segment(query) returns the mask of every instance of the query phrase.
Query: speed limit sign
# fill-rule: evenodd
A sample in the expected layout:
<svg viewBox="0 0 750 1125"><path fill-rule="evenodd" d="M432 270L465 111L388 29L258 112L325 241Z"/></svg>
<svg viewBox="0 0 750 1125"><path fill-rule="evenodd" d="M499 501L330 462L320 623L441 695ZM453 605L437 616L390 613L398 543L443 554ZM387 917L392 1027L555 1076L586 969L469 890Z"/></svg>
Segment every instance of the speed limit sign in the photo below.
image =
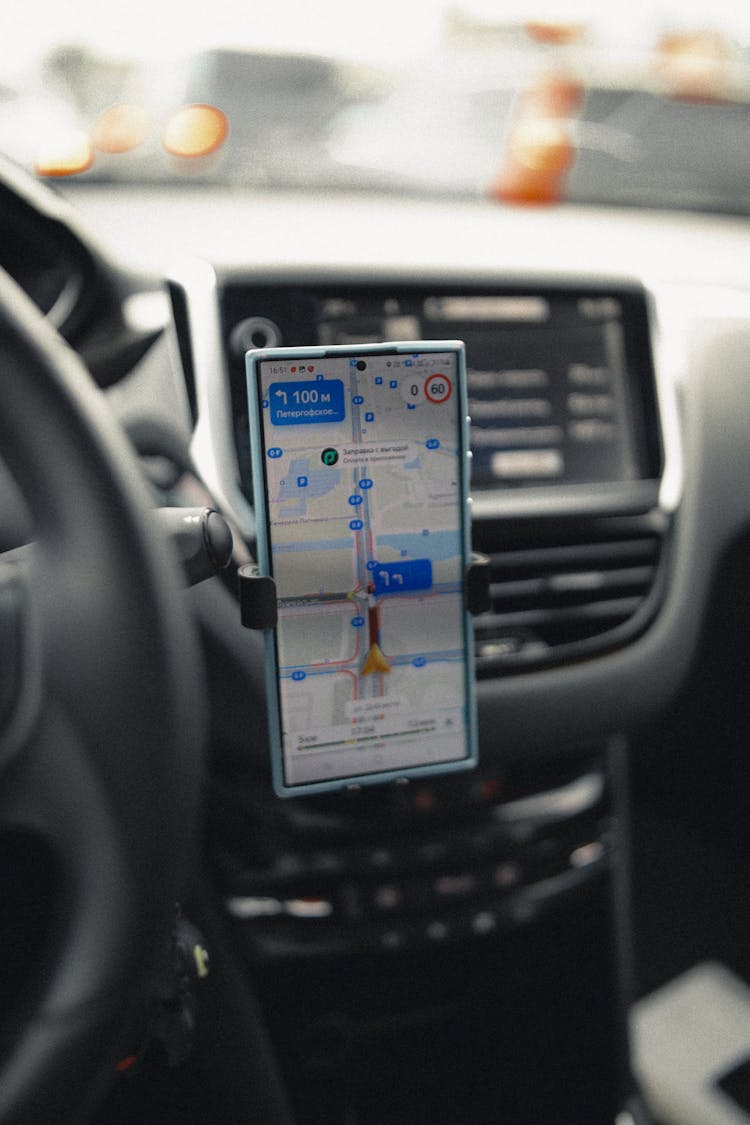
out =
<svg viewBox="0 0 750 1125"><path fill-rule="evenodd" d="M437 404L444 403L449 399L452 392L452 384L449 378L442 374L432 374L426 379L424 387L426 397L428 401Z"/></svg>

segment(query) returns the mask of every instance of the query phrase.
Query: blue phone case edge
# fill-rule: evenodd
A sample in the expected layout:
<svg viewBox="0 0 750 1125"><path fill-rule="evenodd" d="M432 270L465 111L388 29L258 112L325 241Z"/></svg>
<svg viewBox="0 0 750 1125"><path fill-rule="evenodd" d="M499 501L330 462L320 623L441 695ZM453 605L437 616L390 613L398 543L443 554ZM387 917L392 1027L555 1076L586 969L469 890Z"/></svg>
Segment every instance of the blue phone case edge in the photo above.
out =
<svg viewBox="0 0 750 1125"><path fill-rule="evenodd" d="M434 341L401 341L362 345L342 345L256 349L247 352L245 357L246 383L249 411L249 436L254 504L256 517L256 543L257 563L262 574L271 575L270 548L267 531L268 511L264 484L265 476L262 454L262 420L259 409L257 381L258 366L261 361L276 358L285 360L319 358L329 355L373 355L393 352L456 351L459 374L462 454L460 459L462 496L462 532L465 567L471 561L471 524L469 490L469 426L465 350L463 341L453 339ZM456 761L292 786L285 784L275 637L272 630L264 630L265 677L272 787L277 796L284 798L351 789L365 786L471 770L478 765L478 726L475 660L471 616L466 610L465 623L464 665L467 717L467 756Z"/></svg>

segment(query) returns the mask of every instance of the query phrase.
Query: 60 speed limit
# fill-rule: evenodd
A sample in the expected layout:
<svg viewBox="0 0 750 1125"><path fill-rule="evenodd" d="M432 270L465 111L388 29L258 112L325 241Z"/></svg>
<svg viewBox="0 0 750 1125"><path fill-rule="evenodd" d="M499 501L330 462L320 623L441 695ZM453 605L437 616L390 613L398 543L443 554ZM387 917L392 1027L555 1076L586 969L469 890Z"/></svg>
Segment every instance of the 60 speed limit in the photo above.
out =
<svg viewBox="0 0 750 1125"><path fill-rule="evenodd" d="M427 376L423 382L415 378L408 378L402 382L402 395L406 402L416 405L426 402L433 404L441 404L446 402L450 399L452 392L452 382L449 377L441 373L434 373Z"/></svg>

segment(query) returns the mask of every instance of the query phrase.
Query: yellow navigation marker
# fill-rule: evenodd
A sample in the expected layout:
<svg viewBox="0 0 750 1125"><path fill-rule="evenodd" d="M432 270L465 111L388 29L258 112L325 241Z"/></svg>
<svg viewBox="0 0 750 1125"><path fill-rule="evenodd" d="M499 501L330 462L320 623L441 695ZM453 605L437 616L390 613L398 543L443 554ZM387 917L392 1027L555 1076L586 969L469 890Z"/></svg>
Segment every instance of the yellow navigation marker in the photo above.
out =
<svg viewBox="0 0 750 1125"><path fill-rule="evenodd" d="M380 648L377 644L372 644L368 652L363 666L360 675L364 676L378 672L383 673L387 673L391 670L389 665Z"/></svg>

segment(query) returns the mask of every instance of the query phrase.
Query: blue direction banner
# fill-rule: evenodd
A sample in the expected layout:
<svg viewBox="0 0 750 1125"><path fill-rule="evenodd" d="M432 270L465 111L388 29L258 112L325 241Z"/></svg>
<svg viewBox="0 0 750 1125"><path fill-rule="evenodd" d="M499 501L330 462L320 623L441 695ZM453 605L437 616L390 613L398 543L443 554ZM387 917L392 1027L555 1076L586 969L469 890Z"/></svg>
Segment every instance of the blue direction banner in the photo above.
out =
<svg viewBox="0 0 750 1125"><path fill-rule="evenodd" d="M269 386L268 397L271 424L276 426L303 425L321 423L338 423L345 420L344 386L342 380L334 379L317 379L304 381L292 381L273 383Z"/></svg>
<svg viewBox="0 0 750 1125"><path fill-rule="evenodd" d="M380 564L373 572L374 576L375 595L379 596L403 592L430 589L433 583L432 572L432 561L426 558L384 564Z"/></svg>

